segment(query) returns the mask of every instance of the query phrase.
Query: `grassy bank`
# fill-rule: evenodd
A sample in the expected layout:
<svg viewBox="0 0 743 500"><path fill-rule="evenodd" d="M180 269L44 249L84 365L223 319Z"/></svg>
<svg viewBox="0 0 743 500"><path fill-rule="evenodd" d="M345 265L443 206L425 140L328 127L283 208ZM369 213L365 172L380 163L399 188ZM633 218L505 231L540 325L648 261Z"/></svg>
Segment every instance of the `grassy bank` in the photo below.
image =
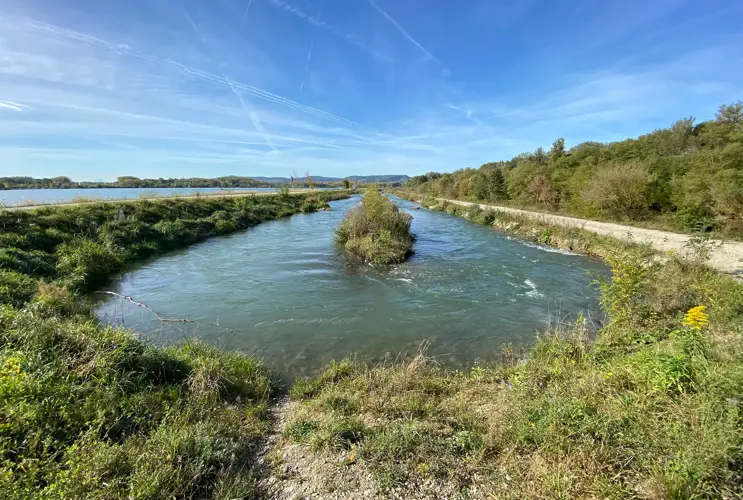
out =
<svg viewBox="0 0 743 500"><path fill-rule="evenodd" d="M366 191L359 206L351 209L336 232L337 243L344 246L347 251L365 261L384 265L395 264L403 262L412 255L414 238L410 230L412 219L410 215L400 211L398 207L373 187Z"/></svg>
<svg viewBox="0 0 743 500"><path fill-rule="evenodd" d="M137 340L129 330L99 327L92 319L51 316L39 307L21 311L4 306L0 310L0 489L3 498L22 500L32 498L163 498L257 498L254 459L267 429L267 405L274 386L259 362L242 354L227 353L195 343L159 350Z"/></svg>
<svg viewBox="0 0 743 500"><path fill-rule="evenodd" d="M123 202L0 212L0 490L5 498L257 498L255 455L264 440L269 422L267 408L275 386L260 362L246 355L225 352L193 342L165 349L154 348L124 329L103 327L89 316L83 293L103 284L110 275L143 258L186 246L211 237L235 232L267 220L326 207L329 200L345 197L344 193L320 193L309 195Z"/></svg>
<svg viewBox="0 0 743 500"><path fill-rule="evenodd" d="M291 391L294 405L283 431L285 443L297 443L339 467L370 471L379 490L404 497L523 498L733 498L743 494L743 399L743 285L705 268L703 250L688 261L672 256L662 264L646 249L573 229L540 226L538 221L454 206L438 207L478 222L506 229L539 242L600 256L612 265L612 279L597 283L610 322L589 342L585 320L541 334L532 350L524 357L505 347L501 363L454 372L443 368L422 353L407 362L371 367L353 358L335 363L319 377L298 382ZM344 488L342 484L330 484L328 490Z"/></svg>
<svg viewBox="0 0 743 500"><path fill-rule="evenodd" d="M111 275L142 259L196 243L217 235L224 235L249 228L261 222L303 212L311 212L327 206L328 200L346 197L345 193L323 193L314 194L228 198L175 199L110 202L68 207L46 207L28 211L0 210L0 302L21 306L36 297L40 300L52 293L80 293L92 290L104 283Z"/></svg>

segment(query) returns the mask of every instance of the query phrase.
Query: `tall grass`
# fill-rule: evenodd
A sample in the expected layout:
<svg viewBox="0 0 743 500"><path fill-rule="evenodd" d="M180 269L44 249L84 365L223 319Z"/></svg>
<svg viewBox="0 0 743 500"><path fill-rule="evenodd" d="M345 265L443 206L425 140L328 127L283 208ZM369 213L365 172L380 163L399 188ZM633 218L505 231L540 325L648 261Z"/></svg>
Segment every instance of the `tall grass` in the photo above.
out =
<svg viewBox="0 0 743 500"><path fill-rule="evenodd" d="M408 362L370 367L354 359L335 363L318 378L298 382L291 393L298 405L283 430L286 441L304 443L310 451L342 453L348 463L357 463L371 470L382 492L394 490L401 496L422 493L432 498L459 495L474 498L732 498L740 496L743 467L743 343L742 339L743 285L693 262L674 259L661 265L639 250L618 257L612 278L600 286L612 320L595 342L589 342L584 320L541 335L528 356L519 360L508 353L501 363L461 372L444 369L421 353ZM685 312L698 305L707 307L689 315Z"/></svg>
<svg viewBox="0 0 743 500"><path fill-rule="evenodd" d="M412 218L409 214L400 211L398 207L378 191L375 186L366 191L359 206L349 211L346 217L339 227L336 232L336 239L339 244L343 245L348 252L366 261L384 265L402 263L412 254L414 238L410 230Z"/></svg>
<svg viewBox="0 0 743 500"><path fill-rule="evenodd" d="M274 386L258 360L239 354L222 352L196 343L160 350L136 339L132 333L121 329L99 327L92 321L43 316L38 309L19 311L5 306L0 309L0 495L8 499L49 498L256 498L254 458L267 426L266 404Z"/></svg>

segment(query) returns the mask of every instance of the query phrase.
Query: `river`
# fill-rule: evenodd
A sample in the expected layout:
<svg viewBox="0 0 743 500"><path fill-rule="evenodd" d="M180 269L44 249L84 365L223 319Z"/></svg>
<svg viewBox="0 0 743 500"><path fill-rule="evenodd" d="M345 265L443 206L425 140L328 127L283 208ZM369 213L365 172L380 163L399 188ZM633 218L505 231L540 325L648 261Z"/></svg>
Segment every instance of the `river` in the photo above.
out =
<svg viewBox="0 0 743 500"><path fill-rule="evenodd" d="M596 260L524 243L505 234L445 213L414 209L416 204L395 198L396 203L414 215L413 230L417 236L414 256L405 264L386 270L348 262L333 241L333 233L346 211L358 203L358 197L331 203L332 210L264 223L248 231L211 240L152 260L116 279L107 289L133 298L165 317L189 319L194 323L160 323L151 312L116 297L107 297L98 304L97 313L101 321L131 327L159 345L192 337L230 349L239 349L257 355L287 380L314 373L332 359L338 359L350 353L358 353L376 362L416 351L422 341L430 341L428 353L447 365L464 366L496 357L504 343L527 346L551 323L570 320L580 311L598 323L601 317L597 292L591 284L595 273L607 274L607 266Z"/></svg>

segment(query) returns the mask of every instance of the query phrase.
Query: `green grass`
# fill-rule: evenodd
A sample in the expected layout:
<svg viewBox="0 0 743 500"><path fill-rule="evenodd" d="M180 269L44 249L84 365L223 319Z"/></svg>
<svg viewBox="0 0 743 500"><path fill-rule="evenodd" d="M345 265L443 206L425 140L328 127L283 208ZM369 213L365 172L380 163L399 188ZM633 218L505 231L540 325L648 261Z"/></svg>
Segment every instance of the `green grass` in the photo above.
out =
<svg viewBox="0 0 743 500"><path fill-rule="evenodd" d="M253 459L267 427L266 407L274 385L259 361L237 353L227 353L196 343L159 350L136 339L130 331L99 326L92 320L45 317L37 310L18 311L6 306L0 310L0 486L4 498L241 498L254 495Z"/></svg>
<svg viewBox="0 0 743 500"><path fill-rule="evenodd" d="M367 262L383 265L397 264L403 262L413 254L413 249L414 236L410 230L412 219L410 215L400 211L396 205L380 193L375 186L366 191L359 206L349 211L346 217L336 232L336 240L341 245L351 254Z"/></svg>
<svg viewBox="0 0 743 500"><path fill-rule="evenodd" d="M612 278L597 284L610 321L591 342L585 320L542 334L526 357L520 358L507 351L500 363L455 372L441 367L421 353L407 362L372 367L354 358L336 363L317 378L299 381L290 394L298 405L287 423L284 438L322 452L344 450L350 459L370 468L382 491L433 480L489 498L731 498L741 494L743 471L743 341L743 285L706 268L701 261L672 258L661 265L647 249L630 245L608 247L611 241L557 228L540 227L530 221L524 230L547 243L570 240L607 257L613 269ZM685 311L700 305L706 305L710 323L699 329L683 325ZM476 210L467 212L469 217L492 225L497 215ZM527 222L513 218L507 224Z"/></svg>

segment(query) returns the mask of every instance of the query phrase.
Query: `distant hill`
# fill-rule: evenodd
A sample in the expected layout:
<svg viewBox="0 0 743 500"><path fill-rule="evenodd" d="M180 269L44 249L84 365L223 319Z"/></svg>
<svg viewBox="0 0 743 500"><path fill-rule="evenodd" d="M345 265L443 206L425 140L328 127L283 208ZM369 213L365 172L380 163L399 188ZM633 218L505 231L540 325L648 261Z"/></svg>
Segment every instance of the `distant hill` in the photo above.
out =
<svg viewBox="0 0 743 500"><path fill-rule="evenodd" d="M404 182L411 178L407 175L382 175L360 176L336 177L313 176L312 177L315 182L339 182L346 178L353 182L368 182L373 183ZM286 183L290 182L290 178L286 177L262 177L252 177L252 179L268 183ZM296 181L300 182L305 179L301 177Z"/></svg>

